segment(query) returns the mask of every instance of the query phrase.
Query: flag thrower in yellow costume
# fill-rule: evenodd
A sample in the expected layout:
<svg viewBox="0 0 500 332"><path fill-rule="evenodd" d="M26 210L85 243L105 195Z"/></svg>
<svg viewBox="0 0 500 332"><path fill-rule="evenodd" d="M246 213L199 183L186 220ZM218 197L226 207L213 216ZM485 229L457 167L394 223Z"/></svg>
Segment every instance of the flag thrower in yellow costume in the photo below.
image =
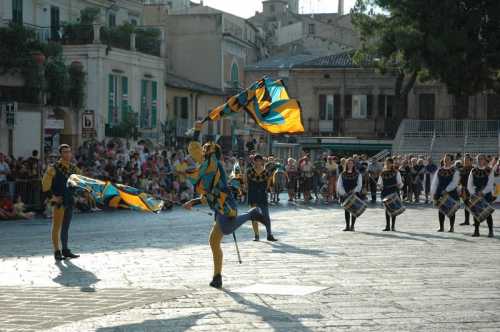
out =
<svg viewBox="0 0 500 332"><path fill-rule="evenodd" d="M209 120L216 121L223 117L230 116L243 110L249 114L262 129L272 134L300 134L304 132L301 116L301 107L299 102L294 99L290 99L286 88L281 80L273 80L269 77L265 77L260 80L252 84L249 88L234 96L230 97L226 103L211 110L204 121Z"/></svg>

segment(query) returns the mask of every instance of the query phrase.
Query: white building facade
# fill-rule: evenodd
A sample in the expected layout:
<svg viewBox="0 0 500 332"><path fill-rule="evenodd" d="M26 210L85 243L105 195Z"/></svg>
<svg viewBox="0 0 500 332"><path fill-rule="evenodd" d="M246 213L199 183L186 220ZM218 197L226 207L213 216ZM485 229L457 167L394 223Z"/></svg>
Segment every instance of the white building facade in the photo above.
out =
<svg viewBox="0 0 500 332"><path fill-rule="evenodd" d="M58 135L56 143L80 144L84 139L89 138L101 140L114 135L112 130L121 123L125 111L132 111L138 113L140 137L148 139L155 143L159 142L161 135L161 125L166 120L165 101L165 34L160 29L155 52L147 51L133 32L123 46L115 44L102 34L124 24L145 30L142 26L143 20L143 0L137 0L1 0L0 5L0 26L6 26L11 23L21 24L34 30L39 40L45 42L51 41L63 44L63 57L67 66L76 63L82 66L85 76L84 100L82 108L77 110L59 106L65 113L55 112L50 106L18 103L16 123L12 133L8 133L4 128L0 129L0 151L9 152L17 156L24 156L28 154L28 150L15 147L29 146L29 150L34 149L42 150L47 143L47 135ZM80 23L81 11L88 8L96 8L98 13L95 20L87 26L88 35L75 41L66 39L65 30L68 25ZM23 78L19 77L0 77L0 88L14 86L23 87ZM86 136L82 137L82 116L85 111L93 116L92 131L86 131ZM27 130L41 133L36 135L17 135ZM53 120L59 120L56 127Z"/></svg>

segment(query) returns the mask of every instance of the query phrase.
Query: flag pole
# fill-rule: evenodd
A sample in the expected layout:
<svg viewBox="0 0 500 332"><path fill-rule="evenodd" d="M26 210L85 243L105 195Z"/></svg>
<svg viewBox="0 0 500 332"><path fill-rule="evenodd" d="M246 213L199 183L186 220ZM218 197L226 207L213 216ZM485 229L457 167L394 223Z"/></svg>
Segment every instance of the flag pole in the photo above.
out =
<svg viewBox="0 0 500 332"><path fill-rule="evenodd" d="M235 246L238 258L239 263L242 264L241 256L240 253L237 242L235 234L235 232L232 233L235 244Z"/></svg>

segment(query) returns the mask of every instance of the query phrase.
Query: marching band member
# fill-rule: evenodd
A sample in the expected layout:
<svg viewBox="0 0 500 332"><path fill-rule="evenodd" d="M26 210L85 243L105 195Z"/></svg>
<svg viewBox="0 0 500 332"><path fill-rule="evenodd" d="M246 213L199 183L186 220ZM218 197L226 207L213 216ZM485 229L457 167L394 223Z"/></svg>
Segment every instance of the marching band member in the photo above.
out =
<svg viewBox="0 0 500 332"><path fill-rule="evenodd" d="M452 158L450 154L445 154L440 167L436 173L432 182L431 187L431 194L435 201L439 200L443 194L447 193L454 199L458 201L459 199L457 189L459 182L460 178L459 173L452 165ZM440 227L438 232L443 232L444 230L445 215L439 210L439 223ZM450 222L450 227L449 232L454 232L455 214L449 218Z"/></svg>
<svg viewBox="0 0 500 332"><path fill-rule="evenodd" d="M476 195L482 197L489 203L493 202L493 195L492 195L494 179L492 169L487 166L487 161L485 156L480 153L477 157L477 166L472 169L469 176L467 184L467 188L471 196L472 195ZM492 214L486 218L489 231L488 237L494 237L493 225L493 221ZM475 219L474 225L475 229L473 236L478 238L479 234L479 221Z"/></svg>
<svg viewBox="0 0 500 332"><path fill-rule="evenodd" d="M387 158L385 162L384 168L379 177L378 181L378 185L381 189L381 196L382 200L386 197L394 193L397 193L399 197L399 190L403 188L403 183L399 171L394 168L394 162L392 158ZM391 217L386 210L385 214L386 218L386 228L382 231L395 231L395 226L396 216L392 216L392 225L390 224L391 220Z"/></svg>
<svg viewBox="0 0 500 332"><path fill-rule="evenodd" d="M360 197L363 183L361 174L355 170L355 166L354 159L348 158L346 162L345 170L341 174L337 182L337 190L342 202L354 193ZM355 231L354 224L355 226L356 217L351 215L346 209L345 214L346 228L342 231Z"/></svg>
<svg viewBox="0 0 500 332"><path fill-rule="evenodd" d="M258 207L262 213L265 220L268 241L277 241L272 234L271 229L271 222L269 214L267 191L270 185L272 178L274 169L272 168L265 169L264 164L264 158L258 154L253 157L253 164L247 171L246 177L248 188L248 204L252 207ZM259 229L257 221L252 221L252 225L255 237L253 241L259 241Z"/></svg>
<svg viewBox="0 0 500 332"><path fill-rule="evenodd" d="M463 165L459 170L460 174L461 196L464 203L468 198L469 200L468 181L470 173L473 168L472 157L467 153L464 157L464 161ZM470 225L470 213L468 209L464 209L465 217L465 221L459 225Z"/></svg>
<svg viewBox="0 0 500 332"><path fill-rule="evenodd" d="M227 183L227 177L221 162L221 156L222 152L220 146L212 142L208 142L202 147L198 140L202 124L199 120L195 125L195 130L193 140L188 146L188 150L193 159L199 164L195 186L195 190L201 196L189 201L184 204L184 208L191 209L194 205L203 204L208 204L211 210L213 210L215 215L215 220L210 234L209 241L213 256L214 270L213 279L209 285L215 288L222 288L222 273L223 253L221 247L221 242L224 235L228 235L232 233L243 224L250 220L256 220L267 226L264 217L257 207L245 213L238 215L236 202L231 195L229 187Z"/></svg>

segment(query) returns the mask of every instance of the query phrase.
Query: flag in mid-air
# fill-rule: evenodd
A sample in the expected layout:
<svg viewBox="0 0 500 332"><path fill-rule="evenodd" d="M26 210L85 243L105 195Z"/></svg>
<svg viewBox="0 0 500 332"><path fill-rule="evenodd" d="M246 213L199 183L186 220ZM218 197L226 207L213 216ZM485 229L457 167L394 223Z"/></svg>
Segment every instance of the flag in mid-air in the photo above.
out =
<svg viewBox="0 0 500 332"><path fill-rule="evenodd" d="M301 118L301 107L299 102L294 99L290 99L286 88L281 80L273 80L268 77L264 78L252 84L249 88L234 96L230 97L226 103L215 108L209 112L208 118L214 121L226 116L232 115L243 110L249 114L261 128L272 134L296 134L303 133L304 129Z"/></svg>

